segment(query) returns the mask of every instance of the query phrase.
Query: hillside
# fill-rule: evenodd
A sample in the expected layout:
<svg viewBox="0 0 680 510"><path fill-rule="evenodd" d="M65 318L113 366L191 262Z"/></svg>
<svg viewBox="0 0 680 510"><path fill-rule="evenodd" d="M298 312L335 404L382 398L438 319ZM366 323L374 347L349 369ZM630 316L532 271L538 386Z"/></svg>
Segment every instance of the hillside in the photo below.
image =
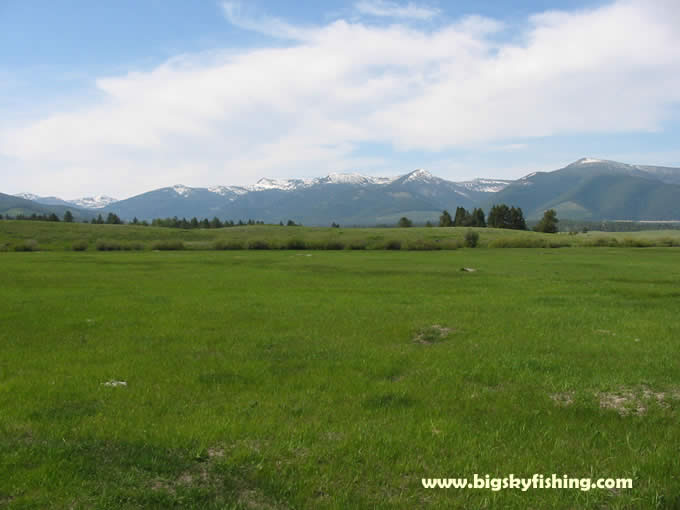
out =
<svg viewBox="0 0 680 510"><path fill-rule="evenodd" d="M0 193L0 213L4 216L16 216L20 215L29 216L33 214L42 215L47 215L54 213L61 219L67 210L71 211L76 221L89 220L95 216L94 212L78 208L72 205L68 206L64 205L52 205L42 204L29 200L15 196Z"/></svg>
<svg viewBox="0 0 680 510"><path fill-rule="evenodd" d="M560 217L573 219L660 220L675 220L680 218L680 169L676 168L630 165L611 161L583 158L562 169L550 172L539 172L528 175L512 183L491 197L484 205L488 208L493 202L519 205L529 219L539 218L546 209L554 208Z"/></svg>

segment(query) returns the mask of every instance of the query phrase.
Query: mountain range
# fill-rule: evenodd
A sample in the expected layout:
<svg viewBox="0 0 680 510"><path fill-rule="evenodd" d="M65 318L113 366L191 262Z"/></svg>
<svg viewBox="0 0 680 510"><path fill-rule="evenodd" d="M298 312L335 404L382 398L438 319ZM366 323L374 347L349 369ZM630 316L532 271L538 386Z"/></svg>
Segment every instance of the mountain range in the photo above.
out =
<svg viewBox="0 0 680 510"><path fill-rule="evenodd" d="M127 220L163 217L218 217L222 219L253 219L276 223L290 219L308 225L327 225L333 222L349 225L393 224L403 215L418 223L437 219L443 209L454 210L459 206L467 208L482 207L486 212L493 203L504 203L521 207L529 220L539 218L546 209L556 209L558 217L579 220L680 220L680 168L628 164L591 158L582 158L563 168L553 171L532 173L514 181L495 179L478 179L461 182L447 181L421 169L395 177L369 177L354 173L334 173L321 178L279 180L264 178L250 186L218 186L206 188L195 188L179 185L158 189L122 200L101 196L66 201L56 197L41 197L29 194L14 196L0 194L0 214L63 212L69 208L78 220L112 212Z"/></svg>

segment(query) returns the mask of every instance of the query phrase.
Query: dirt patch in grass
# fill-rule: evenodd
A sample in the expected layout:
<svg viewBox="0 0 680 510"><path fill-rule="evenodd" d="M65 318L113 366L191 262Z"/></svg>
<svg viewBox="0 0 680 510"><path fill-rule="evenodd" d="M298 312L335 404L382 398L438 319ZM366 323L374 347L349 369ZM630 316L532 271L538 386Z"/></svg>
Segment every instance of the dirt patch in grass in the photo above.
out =
<svg viewBox="0 0 680 510"><path fill-rule="evenodd" d="M555 403L557 405L563 407L567 407L573 404L574 400L574 396L573 392L563 392L559 393L551 394L550 397Z"/></svg>
<svg viewBox="0 0 680 510"><path fill-rule="evenodd" d="M285 508L277 504L274 504L267 500L266 496L259 491L250 489L244 489L239 492L238 499L238 503L247 509L258 510L275 510Z"/></svg>
<svg viewBox="0 0 680 510"><path fill-rule="evenodd" d="M634 415L641 416L647 413L650 404L655 404L663 408L669 407L668 400L674 396L663 392L657 392L645 386L637 388L631 388L623 387L615 391L609 392L602 392L598 394L600 408L613 410L622 416Z"/></svg>
<svg viewBox="0 0 680 510"><path fill-rule="evenodd" d="M437 324L436 324L420 330L413 339L413 342L425 345L430 345L442 341L448 337L454 330Z"/></svg>
<svg viewBox="0 0 680 510"><path fill-rule="evenodd" d="M224 477L217 463L227 455L227 450L221 446L215 446L207 449L204 454L183 471L175 478L155 478L149 485L151 490L168 494L174 497L183 497L182 494L195 489L216 493L219 500L237 502L239 508L262 510L287 509L286 505L274 500L262 491L245 480L240 478ZM259 451L259 446L255 446L251 441L239 442L251 449ZM232 447L237 447L236 443Z"/></svg>

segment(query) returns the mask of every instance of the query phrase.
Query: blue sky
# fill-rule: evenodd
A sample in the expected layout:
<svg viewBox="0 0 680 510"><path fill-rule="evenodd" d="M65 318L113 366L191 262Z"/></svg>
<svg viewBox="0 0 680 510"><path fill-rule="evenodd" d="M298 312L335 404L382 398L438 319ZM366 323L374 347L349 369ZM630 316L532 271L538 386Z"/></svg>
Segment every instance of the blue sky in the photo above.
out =
<svg viewBox="0 0 680 510"><path fill-rule="evenodd" d="M675 0L564 1L552 2L479 0L472 2L360 0L349 2L119 0L115 2L0 0L0 166L3 170L2 193L32 192L69 198L104 193L121 198L175 183L197 186L253 183L260 177L311 177L339 171L391 176L421 167L454 181L478 177L516 178L533 171L556 169L584 155L628 162L680 166L680 35L680 8Z"/></svg>

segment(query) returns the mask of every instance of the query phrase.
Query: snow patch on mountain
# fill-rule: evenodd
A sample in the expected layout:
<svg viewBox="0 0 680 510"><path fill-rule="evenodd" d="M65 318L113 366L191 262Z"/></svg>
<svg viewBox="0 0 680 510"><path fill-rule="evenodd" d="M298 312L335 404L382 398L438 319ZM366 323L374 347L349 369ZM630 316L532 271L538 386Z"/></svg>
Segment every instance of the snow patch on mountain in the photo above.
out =
<svg viewBox="0 0 680 510"><path fill-rule="evenodd" d="M301 186L307 185L306 184L311 181L306 180L296 179L284 180L265 178L262 178L254 185L247 188L252 191L274 190L291 191Z"/></svg>
<svg viewBox="0 0 680 510"><path fill-rule="evenodd" d="M186 197L192 192L192 188L179 184L175 185L171 188L175 193L176 193L181 196Z"/></svg>
<svg viewBox="0 0 680 510"><path fill-rule="evenodd" d="M576 162L573 164L589 164L600 163L604 162L604 160L592 158L585 157L580 159Z"/></svg>
<svg viewBox="0 0 680 510"><path fill-rule="evenodd" d="M471 191L482 192L496 192L500 191L509 185L511 181L505 180L477 178L471 181L467 181L458 183L460 185Z"/></svg>
<svg viewBox="0 0 680 510"><path fill-rule="evenodd" d="M417 169L412 172L408 174L404 182L425 181L431 181L436 178L429 172L423 169Z"/></svg>
<svg viewBox="0 0 680 510"><path fill-rule="evenodd" d="M34 194L28 193L21 193L13 195L16 197L25 199L27 200L36 201L41 198L40 197Z"/></svg>
<svg viewBox="0 0 680 510"><path fill-rule="evenodd" d="M118 201L117 199L104 195L98 195L91 197L85 197L68 201L77 206L82 208L93 209L100 209Z"/></svg>
<svg viewBox="0 0 680 510"><path fill-rule="evenodd" d="M332 173L324 178L319 179L315 180L319 183L347 184L358 185L364 185L373 183L371 179L357 173Z"/></svg>
<svg viewBox="0 0 680 510"><path fill-rule="evenodd" d="M208 191L218 194L222 196L241 195L248 193L249 189L244 187L238 186L213 186L208 188Z"/></svg>

